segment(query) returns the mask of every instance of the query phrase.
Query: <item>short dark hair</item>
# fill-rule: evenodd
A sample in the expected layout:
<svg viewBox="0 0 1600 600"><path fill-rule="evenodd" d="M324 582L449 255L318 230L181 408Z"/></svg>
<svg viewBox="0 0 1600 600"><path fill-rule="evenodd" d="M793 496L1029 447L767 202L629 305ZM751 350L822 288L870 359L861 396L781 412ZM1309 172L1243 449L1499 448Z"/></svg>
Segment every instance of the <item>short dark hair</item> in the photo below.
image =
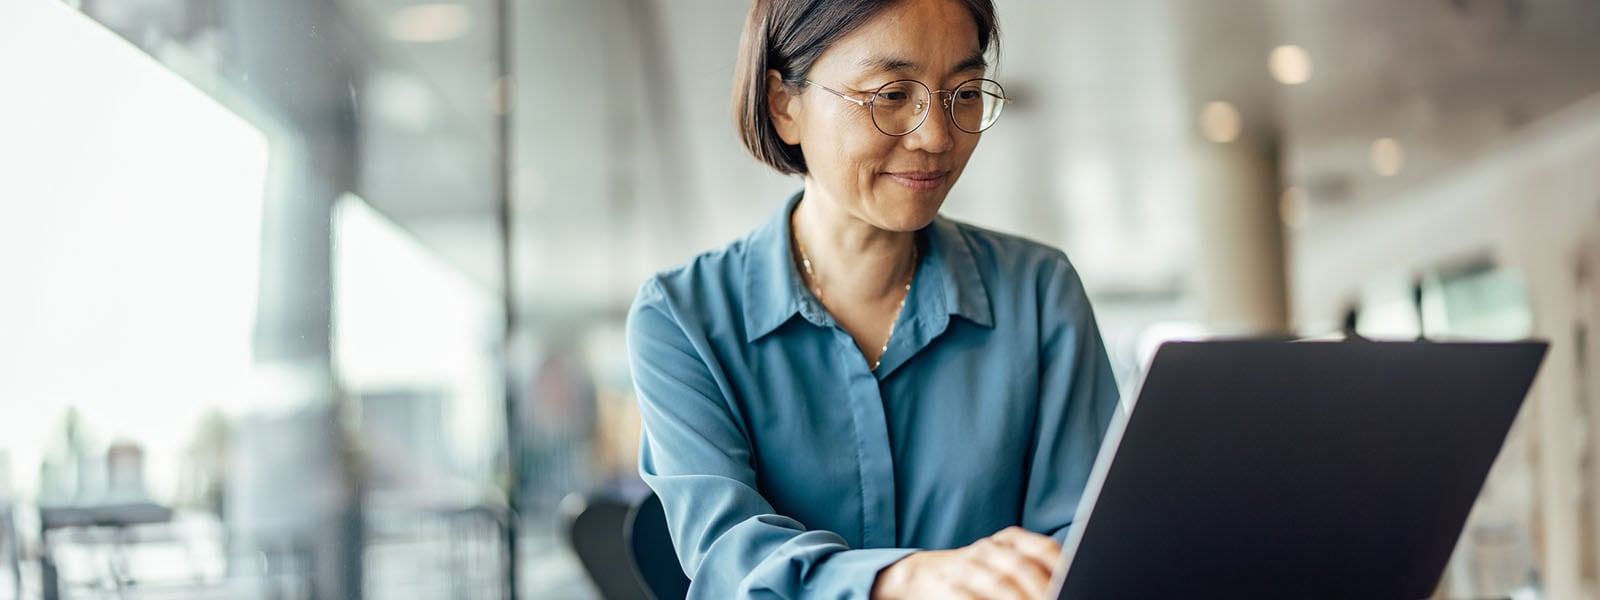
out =
<svg viewBox="0 0 1600 600"><path fill-rule="evenodd" d="M754 0L742 34L733 88L733 114L742 142L757 159L784 174L806 174L807 168L800 147L783 142L772 123L768 105L766 71L777 70L785 84L800 87L817 58L829 47L886 8L904 0ZM993 0L961 0L966 4L976 25L980 52L985 54L1000 37Z"/></svg>

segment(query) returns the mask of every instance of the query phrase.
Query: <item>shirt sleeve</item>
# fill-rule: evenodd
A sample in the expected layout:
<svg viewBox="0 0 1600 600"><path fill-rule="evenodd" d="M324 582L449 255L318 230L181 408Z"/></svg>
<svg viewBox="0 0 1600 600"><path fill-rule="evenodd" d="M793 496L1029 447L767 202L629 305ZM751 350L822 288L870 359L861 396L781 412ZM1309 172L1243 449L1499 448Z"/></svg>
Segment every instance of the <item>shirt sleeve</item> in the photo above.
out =
<svg viewBox="0 0 1600 600"><path fill-rule="evenodd" d="M702 335L677 320L656 279L649 281L641 291L627 320L627 341L642 423L640 458L640 475L661 499L676 553L691 581L689 598L868 598L878 572L909 553L910 549L852 550L841 536L829 531L807 530L800 522L777 513L757 488L750 442L740 421L726 377L722 376Z"/></svg>
<svg viewBox="0 0 1600 600"><path fill-rule="evenodd" d="M1063 543L1076 512L1094 462L1114 412L1119 409L1119 392L1099 330L1079 277L1064 255L1057 255L1042 291L1040 322L1040 404L1022 514L1022 527L1049 535Z"/></svg>

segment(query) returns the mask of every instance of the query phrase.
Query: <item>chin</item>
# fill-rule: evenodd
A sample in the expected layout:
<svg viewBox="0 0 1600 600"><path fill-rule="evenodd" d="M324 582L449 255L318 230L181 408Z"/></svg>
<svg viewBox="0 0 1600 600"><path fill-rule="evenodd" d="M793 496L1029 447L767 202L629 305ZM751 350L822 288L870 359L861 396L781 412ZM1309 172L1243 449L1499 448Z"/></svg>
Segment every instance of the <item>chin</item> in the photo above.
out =
<svg viewBox="0 0 1600 600"><path fill-rule="evenodd" d="M908 232L920 230L930 224L936 218L945 196L941 193L934 197L916 198L911 202L901 204L888 214L882 215L882 227L887 230Z"/></svg>

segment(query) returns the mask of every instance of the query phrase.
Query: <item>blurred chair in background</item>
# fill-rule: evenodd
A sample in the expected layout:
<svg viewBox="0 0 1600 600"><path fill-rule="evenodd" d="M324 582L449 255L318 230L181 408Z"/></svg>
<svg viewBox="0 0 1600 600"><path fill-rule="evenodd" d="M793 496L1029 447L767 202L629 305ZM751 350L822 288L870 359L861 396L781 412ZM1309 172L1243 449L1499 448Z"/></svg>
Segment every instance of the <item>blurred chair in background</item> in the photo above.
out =
<svg viewBox="0 0 1600 600"><path fill-rule="evenodd" d="M627 517L626 526L629 553L639 577L657 600L678 600L686 597L690 581L684 572L672 546L662 503L658 496L652 493L634 505Z"/></svg>
<svg viewBox="0 0 1600 600"><path fill-rule="evenodd" d="M583 500L577 503L563 503L582 505L579 509L566 511L566 527L569 540L581 563L605 600L649 600L651 596L632 566L625 527L631 512L629 504L618 499L597 497Z"/></svg>

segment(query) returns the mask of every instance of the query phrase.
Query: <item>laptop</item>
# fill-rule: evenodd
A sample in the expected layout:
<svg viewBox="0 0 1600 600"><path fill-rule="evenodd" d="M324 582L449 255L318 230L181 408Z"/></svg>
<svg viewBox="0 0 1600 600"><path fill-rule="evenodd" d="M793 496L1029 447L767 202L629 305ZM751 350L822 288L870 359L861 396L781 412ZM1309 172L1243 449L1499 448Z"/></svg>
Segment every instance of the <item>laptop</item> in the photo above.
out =
<svg viewBox="0 0 1600 600"><path fill-rule="evenodd" d="M1283 598L1423 599L1432 596L1474 503L1546 352L1547 343L1336 342L1234 341L1166 343L1156 353L1131 411L1118 411L1096 463L1052 581L1051 596L1062 599Z"/></svg>

